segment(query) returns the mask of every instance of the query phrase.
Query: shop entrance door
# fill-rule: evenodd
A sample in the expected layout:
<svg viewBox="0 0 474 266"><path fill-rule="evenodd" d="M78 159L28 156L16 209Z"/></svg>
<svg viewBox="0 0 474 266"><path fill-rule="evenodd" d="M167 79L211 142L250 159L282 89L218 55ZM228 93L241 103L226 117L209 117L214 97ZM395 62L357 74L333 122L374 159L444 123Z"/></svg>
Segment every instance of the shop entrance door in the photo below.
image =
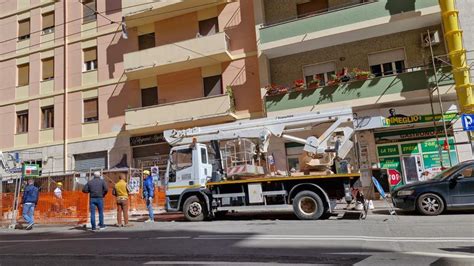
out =
<svg viewBox="0 0 474 266"><path fill-rule="evenodd" d="M423 170L422 171L421 160L421 156L419 155L410 155L408 156L402 156L402 163L405 181L406 184L418 181Z"/></svg>

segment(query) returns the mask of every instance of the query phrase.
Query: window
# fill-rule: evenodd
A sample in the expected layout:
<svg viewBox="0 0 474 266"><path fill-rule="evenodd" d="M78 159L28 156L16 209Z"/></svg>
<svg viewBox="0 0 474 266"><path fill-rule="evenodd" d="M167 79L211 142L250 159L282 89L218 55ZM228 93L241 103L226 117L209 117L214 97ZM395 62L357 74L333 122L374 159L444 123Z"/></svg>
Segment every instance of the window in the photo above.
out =
<svg viewBox="0 0 474 266"><path fill-rule="evenodd" d="M42 79L45 80L49 80L54 79L54 59L52 56L51 58L43 59L42 62Z"/></svg>
<svg viewBox="0 0 474 266"><path fill-rule="evenodd" d="M92 99L84 100L84 122L93 122L98 120L98 99L96 98L94 99Z"/></svg>
<svg viewBox="0 0 474 266"><path fill-rule="evenodd" d="M391 75L399 73L403 73L405 70L405 66L404 59L405 61L404 49L398 49L374 54L369 54L368 58L371 71L376 77Z"/></svg>
<svg viewBox="0 0 474 266"><path fill-rule="evenodd" d="M208 19L200 21L199 22L199 35L202 36L206 36L213 35L219 32L218 22L218 18L216 17Z"/></svg>
<svg viewBox="0 0 474 266"><path fill-rule="evenodd" d="M41 108L42 114L42 129L46 129L53 128L54 126L54 106L49 106L47 107L43 107Z"/></svg>
<svg viewBox="0 0 474 266"><path fill-rule="evenodd" d="M89 71L97 69L97 48L95 47L91 48L88 48L83 50L84 58L84 62L83 71Z"/></svg>
<svg viewBox="0 0 474 266"><path fill-rule="evenodd" d="M42 15L42 30L43 34L48 34L54 32L54 23L55 25L54 16L54 10L53 12L49 12Z"/></svg>
<svg viewBox="0 0 474 266"><path fill-rule="evenodd" d="M305 79L306 84L309 85L313 80L318 79L319 81L319 86L324 86L326 85L328 81L332 80L334 75L335 75L335 63L333 62L330 62L326 63L318 64L306 66L303 67L303 72Z"/></svg>
<svg viewBox="0 0 474 266"><path fill-rule="evenodd" d="M147 33L149 34L145 34L138 36L139 51L140 50L142 50L155 47L155 33Z"/></svg>
<svg viewBox="0 0 474 266"><path fill-rule="evenodd" d="M29 39L30 37L30 19L26 19L18 22L19 26L18 39L19 41Z"/></svg>
<svg viewBox="0 0 474 266"><path fill-rule="evenodd" d="M207 154L207 150L203 148L199 149L201 150L201 161L203 164L207 164L208 162Z"/></svg>
<svg viewBox="0 0 474 266"><path fill-rule="evenodd" d="M28 111L20 111L22 112L17 112L17 134L24 133L28 132Z"/></svg>
<svg viewBox="0 0 474 266"><path fill-rule="evenodd" d="M300 171L299 158L303 151L304 145L297 143L291 142L289 143L285 143L286 156L287 160L288 168L291 172L293 169L297 171Z"/></svg>
<svg viewBox="0 0 474 266"><path fill-rule="evenodd" d="M204 96L206 97L211 96L218 95L222 94L222 79L221 75L215 75L217 76L212 76L203 78L204 90Z"/></svg>
<svg viewBox="0 0 474 266"><path fill-rule="evenodd" d="M466 178L470 178L474 177L474 166L469 166L466 168L464 168L461 172L462 175Z"/></svg>
<svg viewBox="0 0 474 266"><path fill-rule="evenodd" d="M172 162L174 170L180 170L192 166L192 149L188 148L190 149L187 149L177 150L172 153Z"/></svg>
<svg viewBox="0 0 474 266"><path fill-rule="evenodd" d="M25 86L29 84L29 64L25 64L21 65L18 65L18 86Z"/></svg>
<svg viewBox="0 0 474 266"><path fill-rule="evenodd" d="M96 16L97 18L96 11L96 1L94 0L82 0L83 8L83 23L87 23L91 22L96 21Z"/></svg>
<svg viewBox="0 0 474 266"><path fill-rule="evenodd" d="M150 88L142 89L141 92L142 107L157 105L158 103L158 92L157 87L154 87Z"/></svg>
<svg viewBox="0 0 474 266"><path fill-rule="evenodd" d="M323 12L327 10L328 10L328 1L326 0L310 0L305 3L297 4L297 13L298 17L304 17L304 16L313 14L319 12Z"/></svg>

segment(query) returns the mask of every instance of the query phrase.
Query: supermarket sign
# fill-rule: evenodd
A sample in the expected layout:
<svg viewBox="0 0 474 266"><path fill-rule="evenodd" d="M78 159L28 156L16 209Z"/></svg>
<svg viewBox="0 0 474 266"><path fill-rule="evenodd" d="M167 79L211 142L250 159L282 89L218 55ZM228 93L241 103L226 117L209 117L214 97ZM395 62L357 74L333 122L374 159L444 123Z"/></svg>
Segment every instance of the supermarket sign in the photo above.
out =
<svg viewBox="0 0 474 266"><path fill-rule="evenodd" d="M384 127L387 127L399 125L404 125L420 123L426 123L436 121L436 122L440 122L444 118L445 121L451 121L457 118L459 114L455 113L445 113L443 118L442 114L438 114L432 115L433 114L425 115L420 115L400 116L396 116L390 117L383 119L382 123Z"/></svg>

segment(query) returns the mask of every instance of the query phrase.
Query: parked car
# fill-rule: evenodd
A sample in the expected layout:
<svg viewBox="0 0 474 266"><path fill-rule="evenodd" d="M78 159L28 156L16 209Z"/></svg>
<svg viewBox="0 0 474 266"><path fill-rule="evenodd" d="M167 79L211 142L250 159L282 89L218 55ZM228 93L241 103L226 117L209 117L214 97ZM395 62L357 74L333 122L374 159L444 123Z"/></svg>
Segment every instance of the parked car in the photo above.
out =
<svg viewBox="0 0 474 266"><path fill-rule="evenodd" d="M458 164L450 168L443 171L429 180L411 183L400 187L391 192L392 200L395 207L406 210L415 210L424 215L437 215L446 210L459 210L474 209L474 160L470 160Z"/></svg>

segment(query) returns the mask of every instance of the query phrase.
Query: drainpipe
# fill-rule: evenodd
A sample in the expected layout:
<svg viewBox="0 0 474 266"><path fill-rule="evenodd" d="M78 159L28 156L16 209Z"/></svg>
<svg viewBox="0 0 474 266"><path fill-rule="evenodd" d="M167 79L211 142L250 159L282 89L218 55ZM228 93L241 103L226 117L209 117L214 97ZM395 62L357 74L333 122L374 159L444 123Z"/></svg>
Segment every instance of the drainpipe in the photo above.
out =
<svg viewBox="0 0 474 266"><path fill-rule="evenodd" d="M473 84L471 84L470 79L469 67L467 63L466 51L463 47L462 36L462 31L459 26L458 14L459 12L455 7L455 0L439 0L439 3L441 11L444 28L444 35L447 42L449 55L453 70L453 74L455 81L455 86L460 107L462 113L474 113L474 93Z"/></svg>
<svg viewBox="0 0 474 266"><path fill-rule="evenodd" d="M68 168L68 126L68 91L67 87L68 85L67 78L68 80L67 61L67 22L67 1L63 0L63 19L64 17L63 26L64 30L63 47L64 74L63 83L64 100L63 107L64 107L63 114L63 132L64 144L63 148L64 158L63 160L64 162L63 168L65 173Z"/></svg>

